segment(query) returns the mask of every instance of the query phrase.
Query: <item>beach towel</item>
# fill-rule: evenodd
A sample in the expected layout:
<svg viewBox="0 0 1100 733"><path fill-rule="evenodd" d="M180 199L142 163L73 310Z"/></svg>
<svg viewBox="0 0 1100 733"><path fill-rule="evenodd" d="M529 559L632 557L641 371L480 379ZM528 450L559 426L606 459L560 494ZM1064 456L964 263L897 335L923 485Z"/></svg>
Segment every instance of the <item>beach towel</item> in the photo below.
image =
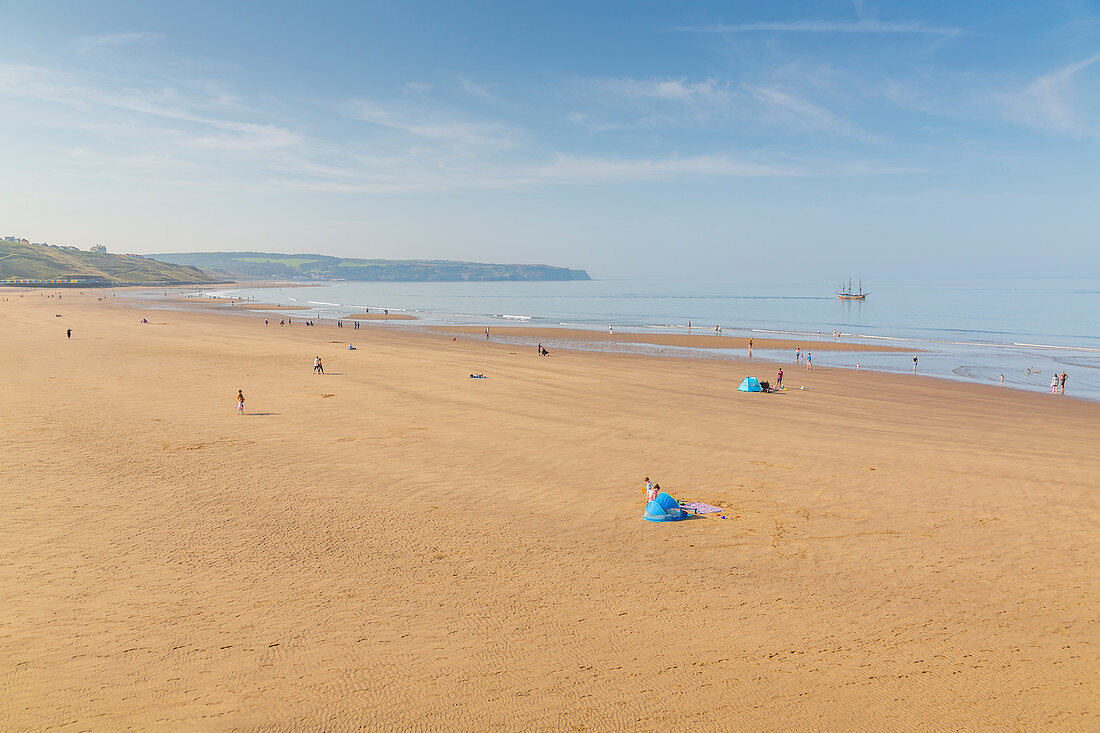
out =
<svg viewBox="0 0 1100 733"><path fill-rule="evenodd" d="M725 510L704 503L696 502L687 502L681 504L681 507L692 511L696 514L705 514L721 512Z"/></svg>

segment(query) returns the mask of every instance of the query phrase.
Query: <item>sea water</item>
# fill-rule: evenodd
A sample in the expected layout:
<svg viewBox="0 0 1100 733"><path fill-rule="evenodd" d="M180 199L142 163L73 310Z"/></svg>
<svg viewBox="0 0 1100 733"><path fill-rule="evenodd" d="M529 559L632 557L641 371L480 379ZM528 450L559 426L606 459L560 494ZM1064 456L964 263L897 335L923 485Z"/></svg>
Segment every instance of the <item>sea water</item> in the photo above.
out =
<svg viewBox="0 0 1100 733"><path fill-rule="evenodd" d="M1100 280L1022 280L880 281L862 284L871 293L862 302L836 298L837 283L754 279L727 281L605 280L558 282L329 282L282 288L226 288L208 292L305 307L290 317L337 318L368 309L415 315L419 320L386 323L390 327L413 328L444 325L523 325L601 330L613 325L616 332L687 333L712 334L716 325L722 326L722 339L779 338L803 342L803 353L820 341L831 341L834 329L842 333L841 341L894 346L913 350L905 353L814 352L814 366L912 372L912 355L919 356L918 374L975 383L998 384L1002 373L1008 387L1048 392L1052 374L1067 371L1067 394L1100 400ZM603 348L716 358L747 358L746 350L716 350L624 345L616 341ZM754 359L793 363L794 355L756 348Z"/></svg>

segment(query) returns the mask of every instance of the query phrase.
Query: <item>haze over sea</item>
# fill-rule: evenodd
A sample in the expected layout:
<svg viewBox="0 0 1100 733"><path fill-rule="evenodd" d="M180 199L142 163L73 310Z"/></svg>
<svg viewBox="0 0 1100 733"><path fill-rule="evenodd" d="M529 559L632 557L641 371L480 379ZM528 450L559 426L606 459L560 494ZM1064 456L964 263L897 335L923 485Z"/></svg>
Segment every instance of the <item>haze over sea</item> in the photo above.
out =
<svg viewBox="0 0 1100 733"><path fill-rule="evenodd" d="M690 320L693 333L708 334L721 324L723 338L805 338L804 350L812 351L816 340L830 340L833 328L843 333L842 340L913 348L919 359L919 374L983 384L997 384L1002 373L1007 387L1048 392L1052 374L1067 371L1067 394L1100 401L1100 330L1095 319L1100 310L1100 280L998 280L880 281L862 284L872 294L864 301L841 301L833 294L839 283L754 278L725 281L599 280L584 282L510 282L416 283L332 282L280 289L243 287L215 292L266 301L310 307L290 316L341 317L368 308L410 313L420 320L386 326L414 328L435 325L531 325L603 330L613 324L619 334L628 331L685 333ZM814 355L814 365L900 372L912 371L911 353L821 352ZM706 350L610 344L605 347L717 358L745 358L746 350ZM756 348L752 356L763 361L793 362L793 354ZM369 346L370 330L354 335ZM761 369L760 376L770 376L770 369Z"/></svg>

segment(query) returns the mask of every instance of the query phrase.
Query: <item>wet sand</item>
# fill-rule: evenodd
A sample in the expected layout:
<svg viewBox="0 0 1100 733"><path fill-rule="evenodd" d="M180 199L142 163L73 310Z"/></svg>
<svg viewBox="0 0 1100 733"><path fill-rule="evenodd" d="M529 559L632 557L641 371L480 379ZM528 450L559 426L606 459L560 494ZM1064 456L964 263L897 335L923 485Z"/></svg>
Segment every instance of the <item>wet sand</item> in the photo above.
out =
<svg viewBox="0 0 1100 733"><path fill-rule="evenodd" d="M733 349L744 350L748 348L748 338L720 335L700 329L693 329L699 333L687 334L675 334L620 332L612 333L578 329L517 326L490 327L490 336L527 339L532 345L541 341L552 341L650 344L668 346L713 349ZM800 340L765 338L753 338L753 348L763 350L787 350L793 355L796 349L801 349L803 354L814 351L895 352L916 353L920 350L832 340L829 335L823 335L821 340L806 339ZM485 326L460 326L431 329L440 333L484 336Z"/></svg>
<svg viewBox="0 0 1100 733"><path fill-rule="evenodd" d="M344 320L416 320L416 317L408 314L401 314L397 313L393 314L379 313L356 313L345 317Z"/></svg>

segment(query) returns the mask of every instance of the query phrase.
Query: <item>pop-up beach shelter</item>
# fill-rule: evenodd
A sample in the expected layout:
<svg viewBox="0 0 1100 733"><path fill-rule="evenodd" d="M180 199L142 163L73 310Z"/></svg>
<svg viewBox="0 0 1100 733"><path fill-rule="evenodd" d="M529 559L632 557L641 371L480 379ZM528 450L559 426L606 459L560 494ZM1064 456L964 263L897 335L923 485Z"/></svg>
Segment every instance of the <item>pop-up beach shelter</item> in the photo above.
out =
<svg viewBox="0 0 1100 733"><path fill-rule="evenodd" d="M682 519L685 516L677 501L667 493L662 492L654 500L649 502L646 507L644 517L645 520L654 522L675 521Z"/></svg>
<svg viewBox="0 0 1100 733"><path fill-rule="evenodd" d="M758 379L754 377L746 377L741 383L738 388L738 391L747 392L762 392Z"/></svg>

